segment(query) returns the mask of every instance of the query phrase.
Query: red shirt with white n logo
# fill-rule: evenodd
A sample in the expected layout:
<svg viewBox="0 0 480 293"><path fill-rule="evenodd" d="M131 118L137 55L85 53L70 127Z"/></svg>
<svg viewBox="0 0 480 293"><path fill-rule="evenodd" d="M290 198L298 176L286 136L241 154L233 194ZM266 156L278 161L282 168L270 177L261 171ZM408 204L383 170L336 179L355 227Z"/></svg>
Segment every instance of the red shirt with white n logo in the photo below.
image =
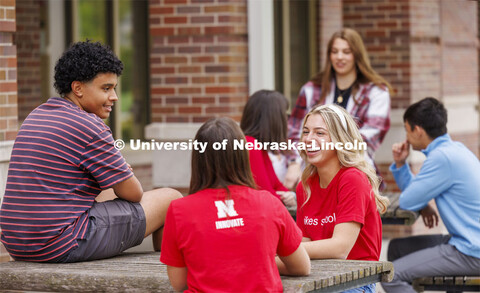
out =
<svg viewBox="0 0 480 293"><path fill-rule="evenodd" d="M340 223L351 222L356 222L361 224L361 229L357 240L347 258L353 260L371 260L378 261L380 255L382 235L382 226L380 216L377 210L374 195L371 189L371 186L365 174L356 168L341 168L340 170L326 188L320 188L318 173L311 177L309 181L309 186L311 190L311 197L303 207L306 196L301 182L297 187L297 224L303 232L303 236L315 240L327 239L332 237L335 225Z"/></svg>
<svg viewBox="0 0 480 293"><path fill-rule="evenodd" d="M229 186L230 196L226 195L225 189L207 189L174 201L170 205L167 213L162 243L160 261L170 266L179 267L187 267L187 276L188 292L282 292L283 288L275 260L275 255L288 256L298 248L302 239L302 234L289 213L280 201L268 192L241 186Z"/></svg>

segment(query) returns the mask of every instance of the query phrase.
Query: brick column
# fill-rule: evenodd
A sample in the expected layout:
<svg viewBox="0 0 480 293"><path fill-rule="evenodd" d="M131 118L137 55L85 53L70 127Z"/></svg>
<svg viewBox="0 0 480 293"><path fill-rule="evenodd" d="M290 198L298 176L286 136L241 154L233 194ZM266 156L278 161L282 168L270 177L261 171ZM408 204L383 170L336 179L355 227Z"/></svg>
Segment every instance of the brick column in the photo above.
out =
<svg viewBox="0 0 480 293"><path fill-rule="evenodd" d="M247 0L223 1L219 0L151 0L149 6L151 42L150 63L151 91L151 110L152 124L146 128L146 138L167 141L185 141L193 138L200 124L212 117L227 116L239 120L248 95L248 49L247 26ZM190 151L155 151L153 158L153 187L170 186L183 190L189 185L190 175Z"/></svg>
<svg viewBox="0 0 480 293"><path fill-rule="evenodd" d="M409 104L410 98L410 58L409 35L410 26L409 11L409 5L408 1L385 0L381 1L351 0L343 0L343 15L344 26L356 29L362 37L368 52L373 68L391 83L395 90L395 94L392 100L392 108L404 108Z"/></svg>
<svg viewBox="0 0 480 293"><path fill-rule="evenodd" d="M12 144L17 132L17 51L14 42L14 34L16 29L15 8L15 0L0 0L0 202L3 197L6 181L8 167L8 163L11 151ZM0 246L0 262L8 260L9 256L1 243Z"/></svg>
<svg viewBox="0 0 480 293"><path fill-rule="evenodd" d="M326 53L328 42L332 35L337 31L341 30L343 26L343 21L342 17L343 13L342 8L342 0L330 0L328 1L321 1L318 3L319 13L318 28L317 28L319 40L317 43L319 44L318 53L319 58L318 71L321 71L325 62Z"/></svg>
<svg viewBox="0 0 480 293"><path fill-rule="evenodd" d="M479 138L479 114L475 107L479 99L479 75L478 68L479 64L478 53L478 16L477 1L453 1L440 0L441 36L441 98L448 111L448 130L453 139L461 141L473 152L477 154Z"/></svg>
<svg viewBox="0 0 480 293"><path fill-rule="evenodd" d="M15 36L17 46L18 62L18 118L21 123L30 112L49 97L42 97L41 86L41 78L45 78L49 80L49 76L42 76L40 71L40 6L42 1L34 0L22 0L16 2L16 12L17 30Z"/></svg>

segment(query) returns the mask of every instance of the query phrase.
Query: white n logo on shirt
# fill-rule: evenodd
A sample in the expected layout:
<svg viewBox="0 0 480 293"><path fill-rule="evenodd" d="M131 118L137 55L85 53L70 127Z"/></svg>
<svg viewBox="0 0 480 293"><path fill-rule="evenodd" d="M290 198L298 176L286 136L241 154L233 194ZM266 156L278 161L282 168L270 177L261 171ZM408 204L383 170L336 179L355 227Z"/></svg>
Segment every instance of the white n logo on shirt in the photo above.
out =
<svg viewBox="0 0 480 293"><path fill-rule="evenodd" d="M238 214L234 208L234 201L232 200L225 200L225 202L221 201L215 201L215 205L217 208L217 214L218 218L223 218L227 217L227 213L229 217L239 216L238 215Z"/></svg>

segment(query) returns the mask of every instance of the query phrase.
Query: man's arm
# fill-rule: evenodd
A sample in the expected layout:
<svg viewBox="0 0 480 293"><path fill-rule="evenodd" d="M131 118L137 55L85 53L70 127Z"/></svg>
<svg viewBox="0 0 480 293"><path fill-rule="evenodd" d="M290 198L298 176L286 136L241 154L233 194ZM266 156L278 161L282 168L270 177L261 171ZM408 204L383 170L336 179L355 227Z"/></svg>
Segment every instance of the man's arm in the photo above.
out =
<svg viewBox="0 0 480 293"><path fill-rule="evenodd" d="M432 152L424 162L418 174L410 180L409 184L405 186L400 197L399 202L400 208L408 210L418 211L424 208L430 200L441 194L451 186L451 173L456 171L452 170L446 157L440 152ZM394 174L394 176L397 181L397 177Z"/></svg>
<svg viewBox="0 0 480 293"><path fill-rule="evenodd" d="M140 183L137 178L134 175L129 178L112 186L113 189L116 195L117 196L122 199L132 202L138 202L142 199L143 193L143 189Z"/></svg>

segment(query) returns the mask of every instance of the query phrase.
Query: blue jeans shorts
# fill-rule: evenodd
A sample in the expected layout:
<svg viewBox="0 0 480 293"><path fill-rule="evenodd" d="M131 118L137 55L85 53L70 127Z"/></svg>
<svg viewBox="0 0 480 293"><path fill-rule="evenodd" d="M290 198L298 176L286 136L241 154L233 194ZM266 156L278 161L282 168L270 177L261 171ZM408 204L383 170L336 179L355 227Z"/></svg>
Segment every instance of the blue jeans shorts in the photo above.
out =
<svg viewBox="0 0 480 293"><path fill-rule="evenodd" d="M116 199L99 203L95 202L89 212L88 228L84 239L77 239L78 247L74 248L56 260L56 262L64 263L95 260L112 257L119 254L129 248L133 247L142 243L146 229L146 219L143 209L139 203L134 203L119 199Z"/></svg>
<svg viewBox="0 0 480 293"><path fill-rule="evenodd" d="M362 287L357 288L345 291L342 292L345 293L375 293L376 291L376 285L374 282L373 284L367 285L366 285Z"/></svg>

